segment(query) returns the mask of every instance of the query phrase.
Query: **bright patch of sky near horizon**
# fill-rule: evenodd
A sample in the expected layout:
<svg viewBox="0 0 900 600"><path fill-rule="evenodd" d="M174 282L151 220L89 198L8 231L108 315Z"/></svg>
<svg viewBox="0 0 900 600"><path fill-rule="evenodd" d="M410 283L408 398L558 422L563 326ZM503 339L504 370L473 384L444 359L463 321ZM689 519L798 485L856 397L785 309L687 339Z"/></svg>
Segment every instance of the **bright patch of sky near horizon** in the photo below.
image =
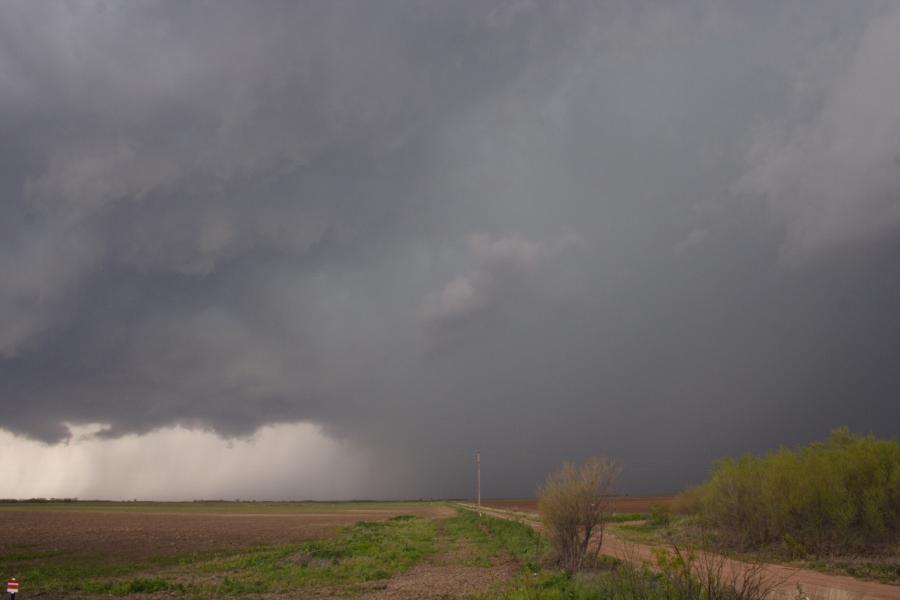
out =
<svg viewBox="0 0 900 600"><path fill-rule="evenodd" d="M0 430L0 447L4 448L0 475L5 483L2 497L23 498L75 497L81 499L130 500L134 499L168 501L192 499L291 500L325 500L337 498L364 498L371 468L364 454L326 436L313 424L264 426L248 439L227 440L208 432L193 431L178 427L160 429L144 435L128 435L112 440L99 439L94 435L102 426L72 426L72 440L64 444L50 445L19 438ZM305 486L308 481L316 482L315 489Z"/></svg>

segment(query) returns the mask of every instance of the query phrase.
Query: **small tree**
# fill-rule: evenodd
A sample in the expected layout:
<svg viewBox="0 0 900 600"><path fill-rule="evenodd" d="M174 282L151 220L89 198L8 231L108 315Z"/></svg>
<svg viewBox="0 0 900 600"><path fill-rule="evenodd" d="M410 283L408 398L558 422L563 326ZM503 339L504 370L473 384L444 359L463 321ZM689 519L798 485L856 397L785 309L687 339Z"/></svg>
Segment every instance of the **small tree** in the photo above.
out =
<svg viewBox="0 0 900 600"><path fill-rule="evenodd" d="M573 572L583 569L588 557L596 557L602 544L604 531L611 512L610 492L622 469L615 461L602 457L593 457L580 466L565 462L560 470L549 475L539 491L539 510L546 535L555 549L559 563L567 571Z"/></svg>

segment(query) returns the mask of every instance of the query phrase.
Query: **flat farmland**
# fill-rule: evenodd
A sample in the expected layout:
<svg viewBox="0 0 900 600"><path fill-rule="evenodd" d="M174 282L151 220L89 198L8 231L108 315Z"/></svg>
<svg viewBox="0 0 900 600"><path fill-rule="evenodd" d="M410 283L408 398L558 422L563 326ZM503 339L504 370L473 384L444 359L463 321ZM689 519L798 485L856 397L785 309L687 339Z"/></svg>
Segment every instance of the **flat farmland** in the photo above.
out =
<svg viewBox="0 0 900 600"><path fill-rule="evenodd" d="M649 513L654 506L670 506L674 496L617 496L612 499L612 506L611 510L615 513ZM482 504L488 507L521 512L528 512L537 513L537 499L496 499L494 500L483 500Z"/></svg>
<svg viewBox="0 0 900 600"><path fill-rule="evenodd" d="M105 503L13 504L0 506L0 576L16 576L23 586L19 598L177 597L213 598L260 594L276 597L423 597L423 590L439 589L444 596L460 590L479 592L510 577L510 562L504 553L479 551L470 539L481 535L477 528L467 525L448 504L437 502L260 503Z"/></svg>
<svg viewBox="0 0 900 600"><path fill-rule="evenodd" d="M24 551L34 554L100 553L135 559L208 551L232 551L256 546L292 543L326 536L340 527L361 521L378 522L400 515L434 518L456 514L441 503L409 502L286 503L248 502L169 503L87 503L45 503L0 505L0 557Z"/></svg>
<svg viewBox="0 0 900 600"><path fill-rule="evenodd" d="M20 599L173 598L294 598L378 600L401 599L558 600L562 598L671 598L661 580L642 568L630 569L627 564L637 557L652 562L654 549L647 545L623 546L616 529L606 539L604 552L622 561L599 563L589 579L569 578L557 570L552 547L535 529L535 519L521 519L521 512L536 510L534 500L503 500L484 503L508 509L487 508L480 517L471 504L435 502L375 503L93 503L0 505L0 576L17 577L21 584ZM789 597L795 597L794 580L813 592L851 591L840 598L900 598L895 587L788 568ZM666 501L661 497L621 497L615 505L623 517L640 520L642 512Z"/></svg>

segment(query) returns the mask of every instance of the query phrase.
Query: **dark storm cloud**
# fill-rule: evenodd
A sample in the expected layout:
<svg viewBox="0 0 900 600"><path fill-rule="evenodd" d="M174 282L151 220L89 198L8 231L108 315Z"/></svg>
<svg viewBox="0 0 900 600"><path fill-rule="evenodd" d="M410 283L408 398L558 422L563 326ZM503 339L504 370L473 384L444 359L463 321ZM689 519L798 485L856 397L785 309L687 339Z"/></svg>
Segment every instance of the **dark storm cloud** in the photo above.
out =
<svg viewBox="0 0 900 600"><path fill-rule="evenodd" d="M110 437L177 424L239 437L269 423L309 420L395 464L372 494L451 495L466 493L470 451L483 449L493 494L528 494L542 474L561 460L600 452L623 458L630 489L665 490L697 477L714 455L807 441L838 425L895 436L900 382L893 359L900 350L900 108L900 11L894 3L792 2L397 2L219 3L6 3L0 10L0 396L3 427L52 443L66 438L69 424L102 423Z"/></svg>

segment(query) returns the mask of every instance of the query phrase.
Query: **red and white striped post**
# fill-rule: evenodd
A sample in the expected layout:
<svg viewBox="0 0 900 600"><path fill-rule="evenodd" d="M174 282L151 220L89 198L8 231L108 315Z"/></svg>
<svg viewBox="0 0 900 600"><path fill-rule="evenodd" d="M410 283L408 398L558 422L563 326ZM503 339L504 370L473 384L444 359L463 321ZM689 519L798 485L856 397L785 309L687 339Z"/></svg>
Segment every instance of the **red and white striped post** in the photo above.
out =
<svg viewBox="0 0 900 600"><path fill-rule="evenodd" d="M6 586L6 590L12 600L14 600L19 590L19 583L15 577L13 577L7 581Z"/></svg>

